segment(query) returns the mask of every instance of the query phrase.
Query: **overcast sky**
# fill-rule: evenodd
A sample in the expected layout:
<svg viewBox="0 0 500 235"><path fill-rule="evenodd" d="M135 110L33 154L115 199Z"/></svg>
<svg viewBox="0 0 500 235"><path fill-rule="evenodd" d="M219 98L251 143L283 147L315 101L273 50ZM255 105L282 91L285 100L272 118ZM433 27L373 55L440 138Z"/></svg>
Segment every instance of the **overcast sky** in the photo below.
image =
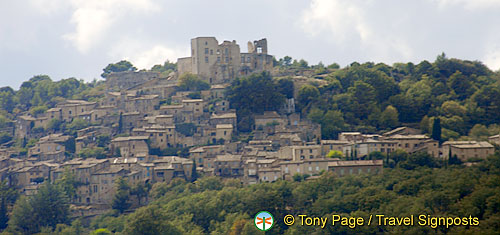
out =
<svg viewBox="0 0 500 235"><path fill-rule="evenodd" d="M434 61L437 55L444 51L448 57L481 61L494 70L500 69L500 0L425 0L413 1L391 0L218 0L55 0L30 0L16 1L0 0L0 86L10 86L17 90L22 82L37 74L47 74L54 80L73 77L90 81L99 77L102 70L107 64L127 59L140 69L189 55L190 38L201 36L215 36L220 41L235 39L246 52L246 41L268 38L269 53L279 58L288 55L297 59L302 58L315 65L320 61L327 65L337 61L342 67L355 61L362 62L370 61L383 63Z"/></svg>

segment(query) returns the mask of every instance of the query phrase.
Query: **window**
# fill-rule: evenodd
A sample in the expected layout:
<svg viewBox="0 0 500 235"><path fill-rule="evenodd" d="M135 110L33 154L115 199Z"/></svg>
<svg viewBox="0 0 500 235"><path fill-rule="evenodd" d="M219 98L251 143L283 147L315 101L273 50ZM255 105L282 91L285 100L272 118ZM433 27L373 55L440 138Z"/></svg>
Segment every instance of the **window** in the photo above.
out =
<svg viewBox="0 0 500 235"><path fill-rule="evenodd" d="M340 172L341 175L344 175L344 169L341 169Z"/></svg>
<svg viewBox="0 0 500 235"><path fill-rule="evenodd" d="M225 48L225 53L227 56L228 52L228 48Z"/></svg>
<svg viewBox="0 0 500 235"><path fill-rule="evenodd" d="M209 60L207 55L205 58L205 63L209 63Z"/></svg>
<svg viewBox="0 0 500 235"><path fill-rule="evenodd" d="M310 149L309 152L312 153L312 149Z"/></svg>
<svg viewBox="0 0 500 235"><path fill-rule="evenodd" d="M209 49L207 48L205 48L205 54L208 54L209 53Z"/></svg>
<svg viewBox="0 0 500 235"><path fill-rule="evenodd" d="M360 167L358 170L358 174L361 174L362 173L362 169Z"/></svg>
<svg viewBox="0 0 500 235"><path fill-rule="evenodd" d="M311 173L312 170L312 167L310 166L309 165L308 169Z"/></svg>
<svg viewBox="0 0 500 235"><path fill-rule="evenodd" d="M353 170L354 169L349 169L349 174L351 174L352 176Z"/></svg>
<svg viewBox="0 0 500 235"><path fill-rule="evenodd" d="M288 171L288 167L285 167L285 173L288 173L289 169Z"/></svg>
<svg viewBox="0 0 500 235"><path fill-rule="evenodd" d="M229 62L229 57L225 57L225 61L226 63Z"/></svg>
<svg viewBox="0 0 500 235"><path fill-rule="evenodd" d="M319 166L316 166L316 171L319 171Z"/></svg>
<svg viewBox="0 0 500 235"><path fill-rule="evenodd" d="M214 50L210 49L210 55L213 55L213 51Z"/></svg>
<svg viewBox="0 0 500 235"><path fill-rule="evenodd" d="M220 51L221 50L217 49L216 54L219 55L220 55Z"/></svg>
<svg viewBox="0 0 500 235"><path fill-rule="evenodd" d="M157 172L157 177L164 177L164 172Z"/></svg>

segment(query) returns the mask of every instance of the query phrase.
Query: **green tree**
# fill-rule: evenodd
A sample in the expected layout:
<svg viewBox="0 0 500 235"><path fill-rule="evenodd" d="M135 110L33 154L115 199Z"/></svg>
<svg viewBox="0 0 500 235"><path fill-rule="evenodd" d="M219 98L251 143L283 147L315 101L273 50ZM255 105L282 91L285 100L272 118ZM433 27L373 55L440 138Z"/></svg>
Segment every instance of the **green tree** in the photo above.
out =
<svg viewBox="0 0 500 235"><path fill-rule="evenodd" d="M197 168L196 163L196 162L193 158L193 163L191 175L191 182L195 182L198 178Z"/></svg>
<svg viewBox="0 0 500 235"><path fill-rule="evenodd" d="M441 142L441 129L440 118L438 117L439 118L435 118L433 124L431 138L440 142Z"/></svg>
<svg viewBox="0 0 500 235"><path fill-rule="evenodd" d="M8 87L4 87L0 88L0 108L10 113L12 112L15 106L15 92L12 88Z"/></svg>
<svg viewBox="0 0 500 235"><path fill-rule="evenodd" d="M104 228L100 228L100 229L95 230L91 232L91 235L112 235L113 233L109 231L110 230Z"/></svg>
<svg viewBox="0 0 500 235"><path fill-rule="evenodd" d="M148 207L139 208L130 219L130 220L126 225L124 233L132 235L146 235L167 234L171 234L173 235L182 233L179 230L168 222L172 219L162 214L161 210L155 206L146 206Z"/></svg>
<svg viewBox="0 0 500 235"><path fill-rule="evenodd" d="M285 100L285 96L281 93L280 93L277 85L268 72L265 72L257 74L253 74L247 77L237 78L232 82L231 86L227 87L226 93L231 106L231 107L236 109L238 124L238 130L240 131L249 132L253 126L253 115L257 113L262 113L265 111L278 111L282 106Z"/></svg>
<svg viewBox="0 0 500 235"><path fill-rule="evenodd" d="M69 222L69 203L66 194L57 186L49 183L45 183L32 198L27 198L23 197L18 200L14 206L11 218L9 222L9 227L16 231L26 234L31 234L39 232L44 227L49 227L53 229L55 228L57 224L63 224Z"/></svg>
<svg viewBox="0 0 500 235"><path fill-rule="evenodd" d="M318 98L320 94L319 90L314 86L310 85L304 85L299 89L297 99L299 107L299 111L307 107L313 102L315 102Z"/></svg>
<svg viewBox="0 0 500 235"><path fill-rule="evenodd" d="M382 128L394 128L398 126L399 124L399 114L396 108L391 105L390 105L386 107L386 108L382 113L380 117L380 124Z"/></svg>
<svg viewBox="0 0 500 235"><path fill-rule="evenodd" d="M107 65L103 70L103 73L100 75L104 78L106 78L110 73L117 72L131 71L135 71L138 69L132 65L129 61L123 60L116 63L112 63Z"/></svg>
<svg viewBox="0 0 500 235"><path fill-rule="evenodd" d="M201 79L196 75L189 73L185 73L180 76L178 86L180 91L199 91L206 90L210 88L210 84L205 81Z"/></svg>
<svg viewBox="0 0 500 235"><path fill-rule="evenodd" d="M55 183L59 188L63 190L63 191L67 196L67 197L72 200L77 198L76 190L77 188L80 184L76 179L75 175L68 170L65 170L60 178L58 178L55 182Z"/></svg>
<svg viewBox="0 0 500 235"><path fill-rule="evenodd" d="M138 204L141 205L141 202L143 198L147 197L148 191L146 185L142 183L138 183L131 187L130 191L130 195L132 195L136 196L137 200L138 200Z"/></svg>
<svg viewBox="0 0 500 235"><path fill-rule="evenodd" d="M131 205L129 201L130 189L129 185L127 183L123 177L119 177L116 181L115 183L115 187L117 188L116 192L112 201L112 209L116 210L121 214L126 210L130 208Z"/></svg>
<svg viewBox="0 0 500 235"><path fill-rule="evenodd" d="M343 153L341 151L335 150L330 150L328 154L325 156L328 158L338 158L340 159L344 157Z"/></svg>

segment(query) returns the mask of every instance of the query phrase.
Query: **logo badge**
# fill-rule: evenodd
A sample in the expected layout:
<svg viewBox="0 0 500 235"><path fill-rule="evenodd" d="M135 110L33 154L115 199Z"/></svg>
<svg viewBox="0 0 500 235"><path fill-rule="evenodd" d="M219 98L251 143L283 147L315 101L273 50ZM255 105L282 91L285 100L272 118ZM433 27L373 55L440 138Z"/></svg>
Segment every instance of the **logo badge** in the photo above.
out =
<svg viewBox="0 0 500 235"><path fill-rule="evenodd" d="M262 231L266 231L270 229L271 229L274 224L274 219L271 213L270 213L266 211L261 211L257 213L254 219L254 223L257 228L258 229Z"/></svg>

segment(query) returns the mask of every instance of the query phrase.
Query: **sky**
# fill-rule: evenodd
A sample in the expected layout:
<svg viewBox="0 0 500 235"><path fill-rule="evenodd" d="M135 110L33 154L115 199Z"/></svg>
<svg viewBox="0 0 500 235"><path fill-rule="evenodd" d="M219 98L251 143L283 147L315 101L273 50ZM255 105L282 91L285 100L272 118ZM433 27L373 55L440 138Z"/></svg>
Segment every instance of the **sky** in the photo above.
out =
<svg viewBox="0 0 500 235"><path fill-rule="evenodd" d="M417 1L391 0L212 0L33 0L14 1L0 0L0 87L7 86L18 89L21 83L36 75L45 74L56 80L72 77L89 81L100 78L103 69L108 64L125 59L130 61L139 69L148 69L167 60L174 61L181 57L189 56L190 39L199 36L214 36L221 42L225 40L236 40L245 53L247 42L267 37L269 53L279 58L288 55L295 59L304 59L311 64L323 63L327 65L335 62L344 67L355 61L382 63L433 61L442 51L450 58L481 61L494 71L500 70L500 0L421 0Z"/></svg>

